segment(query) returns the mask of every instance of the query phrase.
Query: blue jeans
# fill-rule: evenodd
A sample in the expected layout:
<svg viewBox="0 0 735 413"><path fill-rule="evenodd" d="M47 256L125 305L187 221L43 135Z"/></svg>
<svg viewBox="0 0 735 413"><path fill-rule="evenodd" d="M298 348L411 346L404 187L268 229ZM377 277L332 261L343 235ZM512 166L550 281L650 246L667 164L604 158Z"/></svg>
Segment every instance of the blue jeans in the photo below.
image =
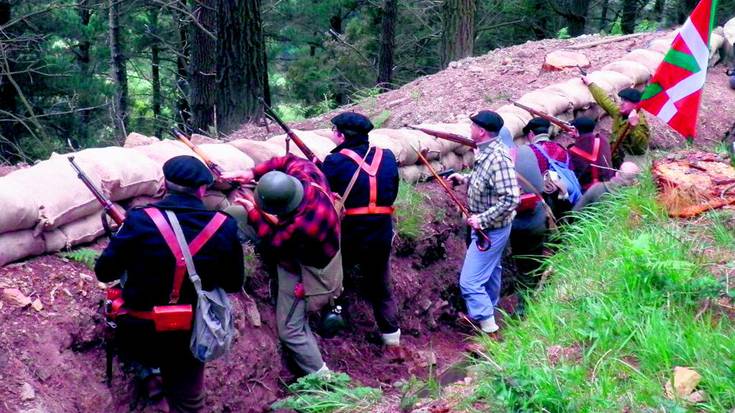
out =
<svg viewBox="0 0 735 413"><path fill-rule="evenodd" d="M502 268L502 258L511 230L511 225L502 228L485 231L491 241L492 245L487 251L480 251L477 247L477 235L473 230L471 243L468 247L460 277L460 289L467 306L469 316L473 319L479 321L489 318L494 315L494 308L498 303L500 295Z"/></svg>

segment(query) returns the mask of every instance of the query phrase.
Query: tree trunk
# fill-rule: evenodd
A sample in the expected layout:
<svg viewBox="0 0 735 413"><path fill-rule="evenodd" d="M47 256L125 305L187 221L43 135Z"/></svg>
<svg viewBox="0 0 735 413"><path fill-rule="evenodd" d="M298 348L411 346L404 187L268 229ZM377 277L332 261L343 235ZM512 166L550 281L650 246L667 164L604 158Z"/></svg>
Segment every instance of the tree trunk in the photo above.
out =
<svg viewBox="0 0 735 413"><path fill-rule="evenodd" d="M531 0L525 3L524 2L527 20L530 24L530 28L536 40L541 40L547 38L549 34L548 27L549 18L546 12L548 9L546 2L549 0Z"/></svg>
<svg viewBox="0 0 735 413"><path fill-rule="evenodd" d="M383 90L391 89L392 76L394 61L395 37L395 29L397 18L397 0L385 0L382 12L382 29L380 43L380 51L378 65L378 72L377 86Z"/></svg>
<svg viewBox="0 0 735 413"><path fill-rule="evenodd" d="M663 14L665 6L665 0L655 0L655 2L651 12L651 20L659 22L663 22Z"/></svg>
<svg viewBox="0 0 735 413"><path fill-rule="evenodd" d="M636 20L638 1L636 0L623 0L622 5L621 29L623 34L632 34L635 30Z"/></svg>
<svg viewBox="0 0 735 413"><path fill-rule="evenodd" d="M150 29L154 35L151 40L151 61L152 105L154 120L154 124L155 136L160 138L162 134L162 127L160 118L162 101L160 74L160 46L158 38L158 10L154 9L149 11L150 21Z"/></svg>
<svg viewBox="0 0 735 413"><path fill-rule="evenodd" d="M191 121L192 127L206 131L215 122L214 113L216 94L216 83L217 42L208 35L195 24L190 24L191 30L190 34L191 44L190 66L189 73L189 102L191 109ZM200 0L194 3L192 13L202 27L206 28L210 33L216 33L217 25L217 0Z"/></svg>
<svg viewBox="0 0 735 413"><path fill-rule="evenodd" d="M474 30L476 6L475 0L445 0L443 7L443 28L441 40L440 61L442 69L447 67L450 62L464 58L472 55L474 43Z"/></svg>
<svg viewBox="0 0 735 413"><path fill-rule="evenodd" d="M126 67L126 62L122 47L119 22L120 15L119 6L120 2L117 0L109 0L109 23L110 39L109 37L111 55L112 73L113 78L116 88L115 98L113 104L113 119L117 132L119 138L124 139L126 135L128 111L128 89Z"/></svg>
<svg viewBox="0 0 735 413"><path fill-rule="evenodd" d="M82 27L80 31L81 36L73 52L76 58L76 63L79 70L80 79L87 79L91 76L90 71L91 57L90 52L91 46L91 42L88 35L88 29L91 19L93 6L89 4L89 0L81 0L77 5L77 12L79 16ZM69 138L73 144L78 146L88 139L89 129L88 125L90 121L92 112L87 109L78 113L79 122L75 129L74 136ZM88 107L92 105L93 99L88 93L82 93L79 97L79 104L83 107Z"/></svg>
<svg viewBox="0 0 735 413"><path fill-rule="evenodd" d="M609 9L609 0L603 0L602 4L601 9L600 21L598 26L598 30L603 31L601 30L606 30L607 26L607 20L608 20L607 16Z"/></svg>
<svg viewBox="0 0 735 413"><path fill-rule="evenodd" d="M176 81L178 97L176 103L177 113L174 117L178 125L188 124L191 116L188 99L189 93L189 76L188 67L189 63L188 58L191 54L191 48L188 42L187 30L187 26L182 23L187 17L185 13L174 11L172 16L174 20L174 27L178 28L179 53L176 58L177 72L177 77ZM179 5L186 7L186 0L181 0Z"/></svg>
<svg viewBox="0 0 735 413"><path fill-rule="evenodd" d="M569 35L573 37L579 36L585 33L585 31L588 11L590 0L571 0L570 2L569 13L565 16L567 20Z"/></svg>
<svg viewBox="0 0 735 413"><path fill-rule="evenodd" d="M16 98L16 91L0 70L0 109L10 113L17 113ZM0 155L4 158L13 159L12 155L15 151L11 147L9 143L5 142L5 138L12 143L16 143L15 122L0 122L0 133L4 139L0 139ZM12 6L8 1L0 1L0 26L4 25L10 21ZM9 58L9 63L11 71L13 70L13 63Z"/></svg>
<svg viewBox="0 0 735 413"><path fill-rule="evenodd" d="M260 11L260 0L220 0L218 9L217 76L217 125L220 133L229 133L237 129L242 123L259 120L263 115L263 109L257 98L261 96L268 100L268 81L264 39Z"/></svg>

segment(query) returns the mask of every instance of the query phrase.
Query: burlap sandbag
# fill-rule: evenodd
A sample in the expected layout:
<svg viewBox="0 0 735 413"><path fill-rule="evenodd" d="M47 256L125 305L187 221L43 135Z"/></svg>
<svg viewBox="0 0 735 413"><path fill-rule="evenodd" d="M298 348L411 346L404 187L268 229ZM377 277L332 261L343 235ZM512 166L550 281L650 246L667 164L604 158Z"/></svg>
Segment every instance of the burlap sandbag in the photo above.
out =
<svg viewBox="0 0 735 413"><path fill-rule="evenodd" d="M82 218L100 209L100 205L89 190L78 178L76 173L65 157L56 157L45 161L40 162L32 167L15 171L2 178L2 182L11 182L11 187L22 188L21 192L2 194L3 198L9 196L33 198L38 208L38 215L39 221L36 227L37 233L41 231L56 227ZM99 188L102 182L100 176L93 166L84 160L79 160L79 165L84 168L91 181ZM25 208L17 216L27 218L26 225L33 214ZM13 204L13 200L7 199L5 203ZM22 205L22 201L14 203ZM7 210L1 213L6 214Z"/></svg>
<svg viewBox="0 0 735 413"><path fill-rule="evenodd" d="M709 53L709 67L713 66L719 58L719 51L723 46L725 39L723 35L719 33L723 29L718 27L719 31L714 31L710 34Z"/></svg>
<svg viewBox="0 0 735 413"><path fill-rule="evenodd" d="M605 82L611 85L612 89L612 92L616 93L622 89L632 87L635 85L635 81L628 76L616 71L605 71L602 70L589 73L588 78L596 83L601 82Z"/></svg>
<svg viewBox="0 0 735 413"><path fill-rule="evenodd" d="M316 156L322 161L336 145L328 138L309 131L293 130L293 131ZM273 144L274 144L283 149L280 153L285 154L286 140L286 134L274 136L266 141ZM290 144L290 153L300 157L305 158L303 154L292 141Z"/></svg>
<svg viewBox="0 0 735 413"><path fill-rule="evenodd" d="M413 165L418 161L418 157L414 151L406 146L402 145L399 141L381 133L375 132L371 132L369 135L370 145L391 150L395 156L399 166Z"/></svg>
<svg viewBox="0 0 735 413"><path fill-rule="evenodd" d="M647 67L651 73L654 73L657 68L663 59L664 54L656 51L643 49L635 49L622 57L620 60L633 61L637 62Z"/></svg>
<svg viewBox="0 0 735 413"><path fill-rule="evenodd" d="M452 152L444 155L439 161L442 166L443 170L453 169L456 173L463 169L463 161L462 157Z"/></svg>
<svg viewBox="0 0 735 413"><path fill-rule="evenodd" d="M149 145L141 146L137 146L132 149L143 154L155 162L161 168L166 161L176 156L187 155L196 156L191 149L179 141L169 140L164 140Z"/></svg>
<svg viewBox="0 0 735 413"><path fill-rule="evenodd" d="M612 71L620 73L632 79L637 84L642 84L648 81L652 74L646 66L634 61L619 60L608 64L600 68L604 71Z"/></svg>
<svg viewBox="0 0 735 413"><path fill-rule="evenodd" d="M104 194L113 201L121 200L143 195L154 196L163 192L163 174L160 166L145 155L132 149L116 147L87 149L71 154L61 155L54 153L50 159L60 158L66 161L67 156L74 156L76 162L88 173L91 168L101 178L102 184L101 188Z"/></svg>
<svg viewBox="0 0 735 413"><path fill-rule="evenodd" d="M531 102L540 105L544 108L541 111L553 116L571 109L571 102L567 97L548 90L541 89L524 94L518 101L521 103L534 108L536 106L526 103Z"/></svg>
<svg viewBox="0 0 735 413"><path fill-rule="evenodd" d="M0 234L0 266L30 256L39 255L45 253L45 243L44 239L41 235L35 236L33 230L22 230Z"/></svg>
<svg viewBox="0 0 735 413"><path fill-rule="evenodd" d="M45 252L50 253L70 248L77 245L91 242L103 235L104 235L104 228L102 222L102 213L98 212L76 221L62 226L56 230L44 233L44 237L46 241L46 247Z"/></svg>
<svg viewBox="0 0 735 413"><path fill-rule="evenodd" d="M159 142L159 139L155 137L149 137L135 132L131 132L127 137L124 143L124 148L134 148L132 147L147 145Z"/></svg>
<svg viewBox="0 0 735 413"><path fill-rule="evenodd" d="M39 216L39 209L38 200L35 193L29 192L28 188L24 187L23 182L13 177L16 173L23 170L18 170L0 178L0 234L2 233L31 228L38 222Z"/></svg>
<svg viewBox="0 0 735 413"><path fill-rule="evenodd" d="M410 155L408 158L411 159L418 158L414 153L414 148L418 150L424 149L422 146L422 141L420 137L421 132L407 129L388 129L383 128L377 129L370 133L374 133L387 136L402 146L402 151ZM437 159L439 154L429 154L432 158Z"/></svg>
<svg viewBox="0 0 735 413"><path fill-rule="evenodd" d="M508 129L511 134L514 138L522 135L522 130L528 122L520 117L518 111L511 111L506 108L500 108L497 113L503 118L504 123L504 127Z"/></svg>
<svg viewBox="0 0 735 413"><path fill-rule="evenodd" d="M204 135L193 133L190 137L190 141L196 145L209 144L215 144L222 143L222 141Z"/></svg>
<svg viewBox="0 0 735 413"><path fill-rule="evenodd" d="M223 143L217 144L203 144L198 146L208 158L214 162L224 171L229 171L249 169L253 167L255 163L250 157L238 149L231 145Z"/></svg>
<svg viewBox="0 0 735 413"><path fill-rule="evenodd" d="M664 54L668 52L675 37L666 37L652 40L648 45L649 50Z"/></svg>
<svg viewBox="0 0 735 413"><path fill-rule="evenodd" d="M463 168L461 169L472 168L474 164L474 162L475 155L474 151L470 151L465 153L462 157L462 162Z"/></svg>
<svg viewBox="0 0 735 413"><path fill-rule="evenodd" d="M575 109L579 109L587 105L591 102L593 102L593 98L590 93L588 87L578 78L574 78L564 82L559 83L543 88L546 90L559 94L563 94L573 105Z"/></svg>
<svg viewBox="0 0 735 413"><path fill-rule="evenodd" d="M723 34L727 42L731 45L735 44L735 18L733 18L729 20L723 25Z"/></svg>
<svg viewBox="0 0 735 413"><path fill-rule="evenodd" d="M331 129L313 129L315 130L311 130L311 132L316 134L320 136L327 137L325 138L331 139L333 132Z"/></svg>
<svg viewBox="0 0 735 413"><path fill-rule="evenodd" d="M432 175L429 169L423 164L417 165L411 165L399 168L399 174L400 178L410 183L414 183L427 180ZM430 163L436 172L441 172L445 170L442 164L437 161L431 161Z"/></svg>
<svg viewBox="0 0 735 413"><path fill-rule="evenodd" d="M230 206L230 202L226 194L220 191L214 190L208 190L202 200L206 208L210 210L217 211L222 210Z"/></svg>
<svg viewBox="0 0 735 413"><path fill-rule="evenodd" d="M274 157L283 156L285 153L285 149L276 144L264 141L257 141L246 139L239 139L237 140L229 141L228 144L232 145L250 157L256 165L264 162Z"/></svg>

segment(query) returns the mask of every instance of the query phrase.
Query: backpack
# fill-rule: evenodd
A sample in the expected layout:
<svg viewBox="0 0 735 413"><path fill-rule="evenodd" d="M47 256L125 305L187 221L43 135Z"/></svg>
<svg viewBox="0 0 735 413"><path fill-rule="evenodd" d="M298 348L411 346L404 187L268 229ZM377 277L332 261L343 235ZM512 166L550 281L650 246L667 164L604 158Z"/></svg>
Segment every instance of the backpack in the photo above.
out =
<svg viewBox="0 0 735 413"><path fill-rule="evenodd" d="M577 177L570 168L569 163L569 159L566 164L558 161L548 155L541 145L533 144L533 147L537 149L542 154L549 164L549 169L557 173L566 186L569 201L574 205L581 197L582 193L581 186Z"/></svg>
<svg viewBox="0 0 735 413"><path fill-rule="evenodd" d="M189 278L195 288L198 297L190 344L190 349L194 357L203 362L207 362L219 358L230 350L235 331L232 314L232 307L225 291L221 288L216 288L211 291L203 291L201 280L196 271L191 253L178 220L172 211L165 211L180 247L185 261Z"/></svg>

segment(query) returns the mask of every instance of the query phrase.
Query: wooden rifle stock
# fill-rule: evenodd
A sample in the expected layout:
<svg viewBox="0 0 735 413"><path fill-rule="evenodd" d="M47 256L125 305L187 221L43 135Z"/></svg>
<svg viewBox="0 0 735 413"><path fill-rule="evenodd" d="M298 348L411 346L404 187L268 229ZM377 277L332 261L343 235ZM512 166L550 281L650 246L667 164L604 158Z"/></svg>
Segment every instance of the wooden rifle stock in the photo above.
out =
<svg viewBox="0 0 735 413"><path fill-rule="evenodd" d="M447 184L444 180L436 171L420 151L412 147L412 148L417 154L422 163L426 166L434 178L436 180L449 196L453 203L458 207L465 218L468 219L471 215L468 209L457 198L454 192ZM477 246L478 250L483 251L487 251L491 245L491 240L485 232L481 230L476 230L481 239L478 241Z"/></svg>
<svg viewBox="0 0 735 413"><path fill-rule="evenodd" d="M410 125L406 125L404 126L410 129L417 130L440 139L443 139L461 144L476 149L477 145L473 140L465 137L461 135L449 132L438 131Z"/></svg>
<svg viewBox="0 0 735 413"><path fill-rule="evenodd" d="M317 165L321 165L321 161L295 133L291 130L289 126L285 124L270 106L260 97L257 98L263 106L265 113L281 127L287 135L301 151L307 159Z"/></svg>
<svg viewBox="0 0 735 413"><path fill-rule="evenodd" d="M537 110L527 106L518 102L513 102L514 105L520 108L525 110L534 116L542 118L559 127L563 130L567 132L572 132L575 128L569 123L553 116Z"/></svg>
<svg viewBox="0 0 735 413"><path fill-rule="evenodd" d="M212 172L218 179L221 178L223 171L221 167L213 161L195 144L190 140L189 136L177 128L173 128L169 131L174 137L183 143L188 147L203 160L205 164Z"/></svg>
<svg viewBox="0 0 735 413"><path fill-rule="evenodd" d="M77 173L78 177L90 191L102 206L104 211L117 225L121 225L124 220L124 213L117 209L114 205L89 178L86 174L74 161L74 156L68 156L68 160Z"/></svg>

